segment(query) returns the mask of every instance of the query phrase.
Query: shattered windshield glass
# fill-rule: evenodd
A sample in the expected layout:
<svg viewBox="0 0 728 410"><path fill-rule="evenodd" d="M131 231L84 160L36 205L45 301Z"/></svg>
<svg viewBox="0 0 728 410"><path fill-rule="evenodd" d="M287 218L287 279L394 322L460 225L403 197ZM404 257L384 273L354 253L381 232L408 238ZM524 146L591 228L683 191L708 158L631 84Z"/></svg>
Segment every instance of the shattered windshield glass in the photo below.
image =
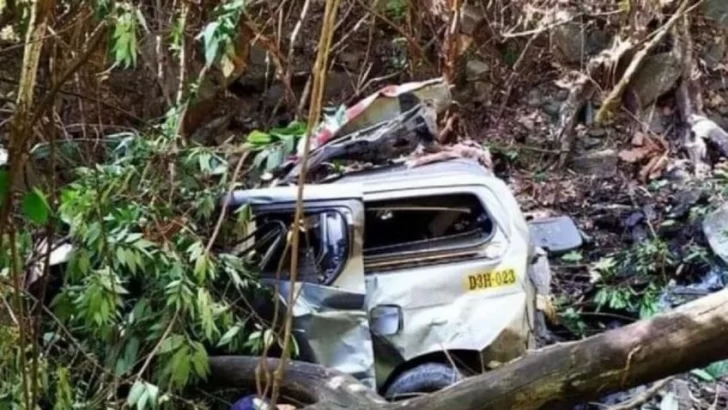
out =
<svg viewBox="0 0 728 410"><path fill-rule="evenodd" d="M298 262L298 280L324 284L330 283L339 274L349 254L349 233L345 215L337 209L305 213L300 224ZM233 253L242 256L252 266L257 266L263 277L274 278L279 271L282 279L288 276L291 260L291 255L289 243L294 216L294 209L280 211L270 211L259 214L249 225L249 232L247 236L240 238L233 244L227 244L233 248Z"/></svg>

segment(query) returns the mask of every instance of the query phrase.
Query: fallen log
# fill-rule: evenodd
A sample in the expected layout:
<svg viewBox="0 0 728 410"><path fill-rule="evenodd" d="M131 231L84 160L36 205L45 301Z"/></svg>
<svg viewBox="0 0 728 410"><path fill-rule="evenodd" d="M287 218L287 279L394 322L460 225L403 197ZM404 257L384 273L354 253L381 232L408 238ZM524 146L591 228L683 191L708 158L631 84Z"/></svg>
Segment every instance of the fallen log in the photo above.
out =
<svg viewBox="0 0 728 410"><path fill-rule="evenodd" d="M565 409L572 405L678 374L728 358L728 345L724 342L728 334L728 288L686 304L672 311L579 341L555 345L532 352L523 357L484 374L468 378L448 388L429 395L394 403L380 403L361 393L360 388L351 383L344 383L340 388L334 380L344 380L344 377L323 369L316 373L322 377L310 378L309 373L295 375L300 367L294 366L289 368L286 380L302 382L306 380L305 386L297 386L312 392L310 396L324 399L308 407L307 410L324 410L345 408L358 409L399 410L409 409L428 410ZM228 369L230 374L241 375L249 369Z"/></svg>
<svg viewBox="0 0 728 410"><path fill-rule="evenodd" d="M281 392L286 396L305 403L325 403L328 409L342 409L355 408L359 405L373 408L386 404L385 400L377 395L374 391L360 383L352 377L343 373L317 365L298 361L289 361L282 382ZM214 356L209 358L211 375L207 382L212 386L221 387L225 386L246 388L254 392L257 380L256 375L265 373L266 368L270 381L273 372L280 364L279 359L268 358L264 364L259 357L245 356Z"/></svg>

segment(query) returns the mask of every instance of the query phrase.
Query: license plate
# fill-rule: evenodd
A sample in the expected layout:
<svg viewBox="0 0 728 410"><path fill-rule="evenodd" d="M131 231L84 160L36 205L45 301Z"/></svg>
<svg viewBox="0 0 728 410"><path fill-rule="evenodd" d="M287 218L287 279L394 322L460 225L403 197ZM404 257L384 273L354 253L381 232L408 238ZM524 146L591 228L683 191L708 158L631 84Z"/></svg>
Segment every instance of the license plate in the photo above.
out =
<svg viewBox="0 0 728 410"><path fill-rule="evenodd" d="M514 269L505 269L503 270L492 271L479 274L469 275L467 276L466 289L470 291L474 291L497 287L512 285L516 283L516 275Z"/></svg>

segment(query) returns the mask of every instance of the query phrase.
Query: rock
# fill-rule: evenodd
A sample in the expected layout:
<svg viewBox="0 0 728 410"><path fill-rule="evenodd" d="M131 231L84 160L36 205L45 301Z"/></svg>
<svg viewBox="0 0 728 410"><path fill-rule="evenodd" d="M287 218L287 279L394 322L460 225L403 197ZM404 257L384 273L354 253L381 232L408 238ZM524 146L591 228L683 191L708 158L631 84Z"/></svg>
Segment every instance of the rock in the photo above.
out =
<svg viewBox="0 0 728 410"><path fill-rule="evenodd" d="M689 160L678 160L669 164L663 176L666 180L674 183L678 185L682 185L691 179L691 175L687 169L689 165Z"/></svg>
<svg viewBox="0 0 728 410"><path fill-rule="evenodd" d="M728 263L728 235L726 235L726 231L728 231L728 202L722 205L716 210L705 217L702 224L702 228L710 246L714 253L721 258L724 262Z"/></svg>
<svg viewBox="0 0 728 410"><path fill-rule="evenodd" d="M526 98L526 102L530 107L535 108L541 107L543 103L544 99L542 93L537 89L531 89L528 93L527 97Z"/></svg>
<svg viewBox="0 0 728 410"><path fill-rule="evenodd" d="M701 8L704 14L709 18L716 21L724 27L728 29L728 3L724 0L706 0L702 3Z"/></svg>
<svg viewBox="0 0 728 410"><path fill-rule="evenodd" d="M339 104L347 96L354 92L354 86L352 83L352 79L348 73L336 71L332 71L327 74L324 93L324 99Z"/></svg>
<svg viewBox="0 0 728 410"><path fill-rule="evenodd" d="M543 108L545 112L552 116L557 116L559 115L562 104L562 102L556 101L553 101L546 103Z"/></svg>
<svg viewBox="0 0 728 410"><path fill-rule="evenodd" d="M344 64L348 69L353 70L358 70L360 62L360 54L353 52L342 52L338 57L342 64Z"/></svg>
<svg viewBox="0 0 728 410"><path fill-rule="evenodd" d="M670 391L674 393L678 406L678 410L688 410L693 408L694 404L690 390L688 381L680 379L677 379L670 382Z"/></svg>
<svg viewBox="0 0 728 410"><path fill-rule="evenodd" d="M560 56L562 61L568 63L575 63L583 60L585 52L585 34L582 29L582 25L577 23L572 22L560 25L554 28L551 33L551 42Z"/></svg>
<svg viewBox="0 0 728 410"><path fill-rule="evenodd" d="M709 116L709 120L710 119L720 126L720 127L724 129L728 129L728 118L727 118L723 116L712 116L713 115Z"/></svg>
<svg viewBox="0 0 728 410"><path fill-rule="evenodd" d="M667 52L646 57L641 68L633 78L630 84L628 92L634 93L641 107L645 107L674 87L681 74L680 62L673 53Z"/></svg>
<svg viewBox="0 0 728 410"><path fill-rule="evenodd" d="M725 55L726 49L725 37L720 37L708 46L706 48L702 54L701 57L705 62L708 67L713 67L721 63Z"/></svg>
<svg viewBox="0 0 728 410"><path fill-rule="evenodd" d="M551 32L551 42L560 56L562 61L566 63L574 63L582 61L589 55L595 54L609 46L610 41L610 37L606 32L592 28L587 28L586 25L577 21L571 21L568 23L562 24L553 28ZM567 12L559 12L556 17L558 21L567 21L571 20Z"/></svg>
<svg viewBox="0 0 728 410"><path fill-rule="evenodd" d="M593 137L596 137L601 138L606 136L607 134L607 130L603 128L599 127L597 128L592 128L588 130L588 134Z"/></svg>
<svg viewBox="0 0 728 410"><path fill-rule="evenodd" d="M687 217L690 211L695 205L704 200L707 199L707 192L700 188L689 188L679 192L674 198L668 217L672 219L678 219Z"/></svg>
<svg viewBox="0 0 728 410"><path fill-rule="evenodd" d="M554 93L554 98L559 101L564 101L568 98L569 94L569 90L564 89L560 89Z"/></svg>
<svg viewBox="0 0 728 410"><path fill-rule="evenodd" d="M487 82L480 81L475 82L473 87L476 95L475 94L474 100L482 103L486 106L491 106L494 98L494 88L492 84Z"/></svg>
<svg viewBox="0 0 728 410"><path fill-rule="evenodd" d="M575 158L571 162L571 167L573 171L582 174L589 174L603 177L612 176L617 173L617 166L619 157L617 151L612 149L605 149L599 151L591 152Z"/></svg>
<svg viewBox="0 0 728 410"><path fill-rule="evenodd" d="M280 103L283 108L287 105L283 101L286 97L286 91L285 86L281 83L275 83L264 92L263 97L263 103L264 107L270 108L274 107Z"/></svg>
<svg viewBox="0 0 728 410"><path fill-rule="evenodd" d="M464 4L461 9L461 13L460 30L462 34L472 35L480 24L485 20L485 16L481 8L471 4Z"/></svg>
<svg viewBox="0 0 728 410"><path fill-rule="evenodd" d="M656 110L653 115L650 121L649 127L650 131L651 131L657 134L661 134L665 132L667 128L666 125L667 119Z"/></svg>
<svg viewBox="0 0 728 410"><path fill-rule="evenodd" d="M483 62L476 59L472 59L466 62L466 77L468 81L472 81L481 79L484 74L488 72L489 67Z"/></svg>
<svg viewBox="0 0 728 410"><path fill-rule="evenodd" d="M587 151L592 150L601 145L602 141L601 139L588 136L585 136L577 139L577 147L582 151Z"/></svg>
<svg viewBox="0 0 728 410"><path fill-rule="evenodd" d="M591 30L587 38L586 51L587 49L588 54L596 54L605 49L609 47L611 42L611 36L607 32L600 30Z"/></svg>

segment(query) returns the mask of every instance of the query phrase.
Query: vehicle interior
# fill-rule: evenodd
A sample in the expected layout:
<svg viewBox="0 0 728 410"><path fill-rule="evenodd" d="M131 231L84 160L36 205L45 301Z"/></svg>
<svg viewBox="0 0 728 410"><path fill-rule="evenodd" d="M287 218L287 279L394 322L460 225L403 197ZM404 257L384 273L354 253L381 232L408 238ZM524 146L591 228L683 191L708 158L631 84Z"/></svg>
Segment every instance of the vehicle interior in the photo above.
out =
<svg viewBox="0 0 728 410"><path fill-rule="evenodd" d="M460 253L481 245L494 234L494 222L476 195L467 193L409 198L367 202L365 206L364 255L365 265L383 267L382 263L405 258L409 260L416 256L438 255L442 256Z"/></svg>
<svg viewBox="0 0 728 410"><path fill-rule="evenodd" d="M341 211L333 209L305 213L300 227L298 258L299 267L298 280L326 285L332 283L343 268L350 251L350 239L349 228L344 215ZM233 254L243 256L248 264L259 269L263 277L275 277L279 273L281 278L287 277L291 261L291 254L287 245L288 230L293 226L294 210L287 209L282 211L261 212L247 227L251 229L247 235L230 238L224 246L232 250Z"/></svg>

